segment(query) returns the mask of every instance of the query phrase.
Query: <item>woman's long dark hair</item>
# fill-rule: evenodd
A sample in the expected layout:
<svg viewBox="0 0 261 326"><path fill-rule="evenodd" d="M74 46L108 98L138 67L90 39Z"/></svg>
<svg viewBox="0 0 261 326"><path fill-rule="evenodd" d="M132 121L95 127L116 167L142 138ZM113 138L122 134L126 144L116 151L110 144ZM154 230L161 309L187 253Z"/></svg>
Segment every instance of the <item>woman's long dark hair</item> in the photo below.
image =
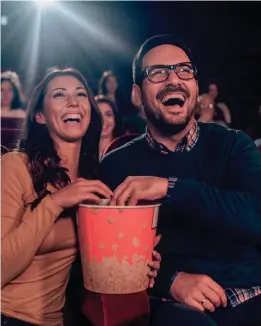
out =
<svg viewBox="0 0 261 326"><path fill-rule="evenodd" d="M95 100L97 104L101 103L105 103L109 105L112 109L114 115L115 123L115 127L113 131L113 137L115 138L120 136L124 134L124 129L122 119L120 114L119 111L116 106L110 99L103 95L99 95L95 97Z"/></svg>
<svg viewBox="0 0 261 326"><path fill-rule="evenodd" d="M48 182L58 189L67 185L71 182L66 169L60 165L61 160L55 148L54 142L46 126L36 122L36 115L43 110L43 103L47 87L51 80L59 76L72 76L76 78L83 84L86 89L91 107L91 118L87 131L83 137L81 147L79 163L79 176L88 179L97 179L99 175L99 142L102 125L102 121L95 101L87 82L81 73L73 68L59 69L56 68L49 72L35 89L30 100L27 110L27 115L22 136L19 147L20 151L25 152L28 156L28 163L29 169L33 182L34 189L38 196L37 200L32 205L33 209L48 192L47 187Z"/></svg>
<svg viewBox="0 0 261 326"><path fill-rule="evenodd" d="M101 77L98 84L98 95L102 95L107 96L107 91L106 84L107 80L111 77L115 77L116 79L116 77L113 73L113 72L109 70L110 71L104 71L104 72Z"/></svg>

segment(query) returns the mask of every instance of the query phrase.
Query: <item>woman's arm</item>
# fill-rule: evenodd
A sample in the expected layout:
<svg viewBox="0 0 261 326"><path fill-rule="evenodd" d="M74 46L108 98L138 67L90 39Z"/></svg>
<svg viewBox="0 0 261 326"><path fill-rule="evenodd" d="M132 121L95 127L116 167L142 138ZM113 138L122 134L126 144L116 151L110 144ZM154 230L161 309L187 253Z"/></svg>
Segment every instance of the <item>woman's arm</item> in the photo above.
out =
<svg viewBox="0 0 261 326"><path fill-rule="evenodd" d="M45 197L36 208L32 212L30 206L25 206L26 198L30 192L33 194L32 182L25 162L21 153L9 153L2 158L2 179L1 218L2 232L1 236L2 244L1 258L2 270L2 282L1 287L3 287L24 271L29 265L33 259L39 247L51 230L57 217L59 216L63 209L56 204L49 196Z"/></svg>

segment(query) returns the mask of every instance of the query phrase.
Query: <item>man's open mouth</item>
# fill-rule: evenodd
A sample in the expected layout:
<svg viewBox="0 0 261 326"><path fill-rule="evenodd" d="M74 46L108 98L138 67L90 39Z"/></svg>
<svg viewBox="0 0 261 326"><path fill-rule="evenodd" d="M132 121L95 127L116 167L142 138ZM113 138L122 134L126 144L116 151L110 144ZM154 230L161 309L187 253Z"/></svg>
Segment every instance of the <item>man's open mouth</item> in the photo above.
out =
<svg viewBox="0 0 261 326"><path fill-rule="evenodd" d="M167 94L162 97L161 101L164 106L178 106L182 107L184 104L186 100L186 96L185 98L184 94L178 93L170 93L172 94Z"/></svg>

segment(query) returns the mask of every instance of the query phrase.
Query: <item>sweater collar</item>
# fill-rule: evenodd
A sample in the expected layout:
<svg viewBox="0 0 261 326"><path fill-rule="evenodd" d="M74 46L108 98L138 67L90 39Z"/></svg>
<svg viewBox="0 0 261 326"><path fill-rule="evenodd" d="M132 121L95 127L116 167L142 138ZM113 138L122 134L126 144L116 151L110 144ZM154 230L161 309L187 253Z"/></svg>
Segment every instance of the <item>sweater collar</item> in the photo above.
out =
<svg viewBox="0 0 261 326"><path fill-rule="evenodd" d="M198 124L195 119L194 122L192 126L188 132L179 142L174 152L178 152L189 151L194 147L199 137L199 135L200 129ZM161 143L160 143L153 138L147 127L146 132L146 140L150 147L162 154L166 155L172 152L166 146Z"/></svg>

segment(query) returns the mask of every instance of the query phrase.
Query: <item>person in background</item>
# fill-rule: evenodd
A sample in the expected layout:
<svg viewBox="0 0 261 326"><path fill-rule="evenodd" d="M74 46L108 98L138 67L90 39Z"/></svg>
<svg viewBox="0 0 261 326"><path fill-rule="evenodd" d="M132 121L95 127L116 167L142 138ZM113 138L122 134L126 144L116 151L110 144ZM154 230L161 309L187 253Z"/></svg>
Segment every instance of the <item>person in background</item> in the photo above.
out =
<svg viewBox="0 0 261 326"><path fill-rule="evenodd" d="M125 128L125 132L129 134L141 134L145 132L146 126L146 122L142 108L135 108L132 104L127 94L119 94L118 89L118 82L116 77L112 71L108 70L103 73L99 83L98 91L98 95L103 95L110 99L113 103L116 109L120 112L123 124Z"/></svg>
<svg viewBox="0 0 261 326"><path fill-rule="evenodd" d="M102 158L104 151L111 141L120 136L124 134L124 131L122 122L121 117L119 112L115 106L114 102L107 97L102 95L94 97L97 104L98 108L103 120L103 127L101 133L99 148L99 155L100 159Z"/></svg>
<svg viewBox="0 0 261 326"><path fill-rule="evenodd" d="M212 99L209 95L205 94L202 94L198 99L198 107L197 111L198 119L199 122L213 122L213 120L215 112L214 103Z"/></svg>
<svg viewBox="0 0 261 326"><path fill-rule="evenodd" d="M100 79L98 87L98 95L102 95L107 97L108 98L113 102L117 109L119 109L117 103L117 98L118 82L116 77L113 73L113 72L109 70L110 71L104 71Z"/></svg>
<svg viewBox="0 0 261 326"><path fill-rule="evenodd" d="M207 94L203 94L199 96L198 101L198 106L197 113L196 113L198 117L197 121L201 122L214 123L225 126L227 126L224 120L224 116L221 110L220 110L220 114L216 113L216 109L219 111L215 106L215 104L212 98Z"/></svg>
<svg viewBox="0 0 261 326"><path fill-rule="evenodd" d="M15 72L9 71L1 73L1 111L0 113L1 117L24 118L25 116L25 112L23 108L25 103L25 99L22 90L21 84L18 76Z"/></svg>
<svg viewBox="0 0 261 326"><path fill-rule="evenodd" d="M208 86L208 94L214 102L215 106L215 120L219 121L224 120L224 123L229 126L231 123L231 114L228 107L224 102L220 102L218 98L219 98L219 91L218 87L216 83L210 83Z"/></svg>
<svg viewBox="0 0 261 326"><path fill-rule="evenodd" d="M148 39L140 48L133 61L133 96L136 102L144 107L148 122L147 133L104 157L101 163L101 180L115 192L110 205L134 205L143 200L158 201L162 203L159 214L158 232L163 236L158 248L162 256L161 268L155 282L154 288L150 291L151 313L151 326L173 325L192 326L259 326L261 318L261 174L261 156L251 139L241 131L229 129L214 123L201 123L195 121L198 93L197 72L191 51L179 42L171 35L160 35Z"/></svg>

